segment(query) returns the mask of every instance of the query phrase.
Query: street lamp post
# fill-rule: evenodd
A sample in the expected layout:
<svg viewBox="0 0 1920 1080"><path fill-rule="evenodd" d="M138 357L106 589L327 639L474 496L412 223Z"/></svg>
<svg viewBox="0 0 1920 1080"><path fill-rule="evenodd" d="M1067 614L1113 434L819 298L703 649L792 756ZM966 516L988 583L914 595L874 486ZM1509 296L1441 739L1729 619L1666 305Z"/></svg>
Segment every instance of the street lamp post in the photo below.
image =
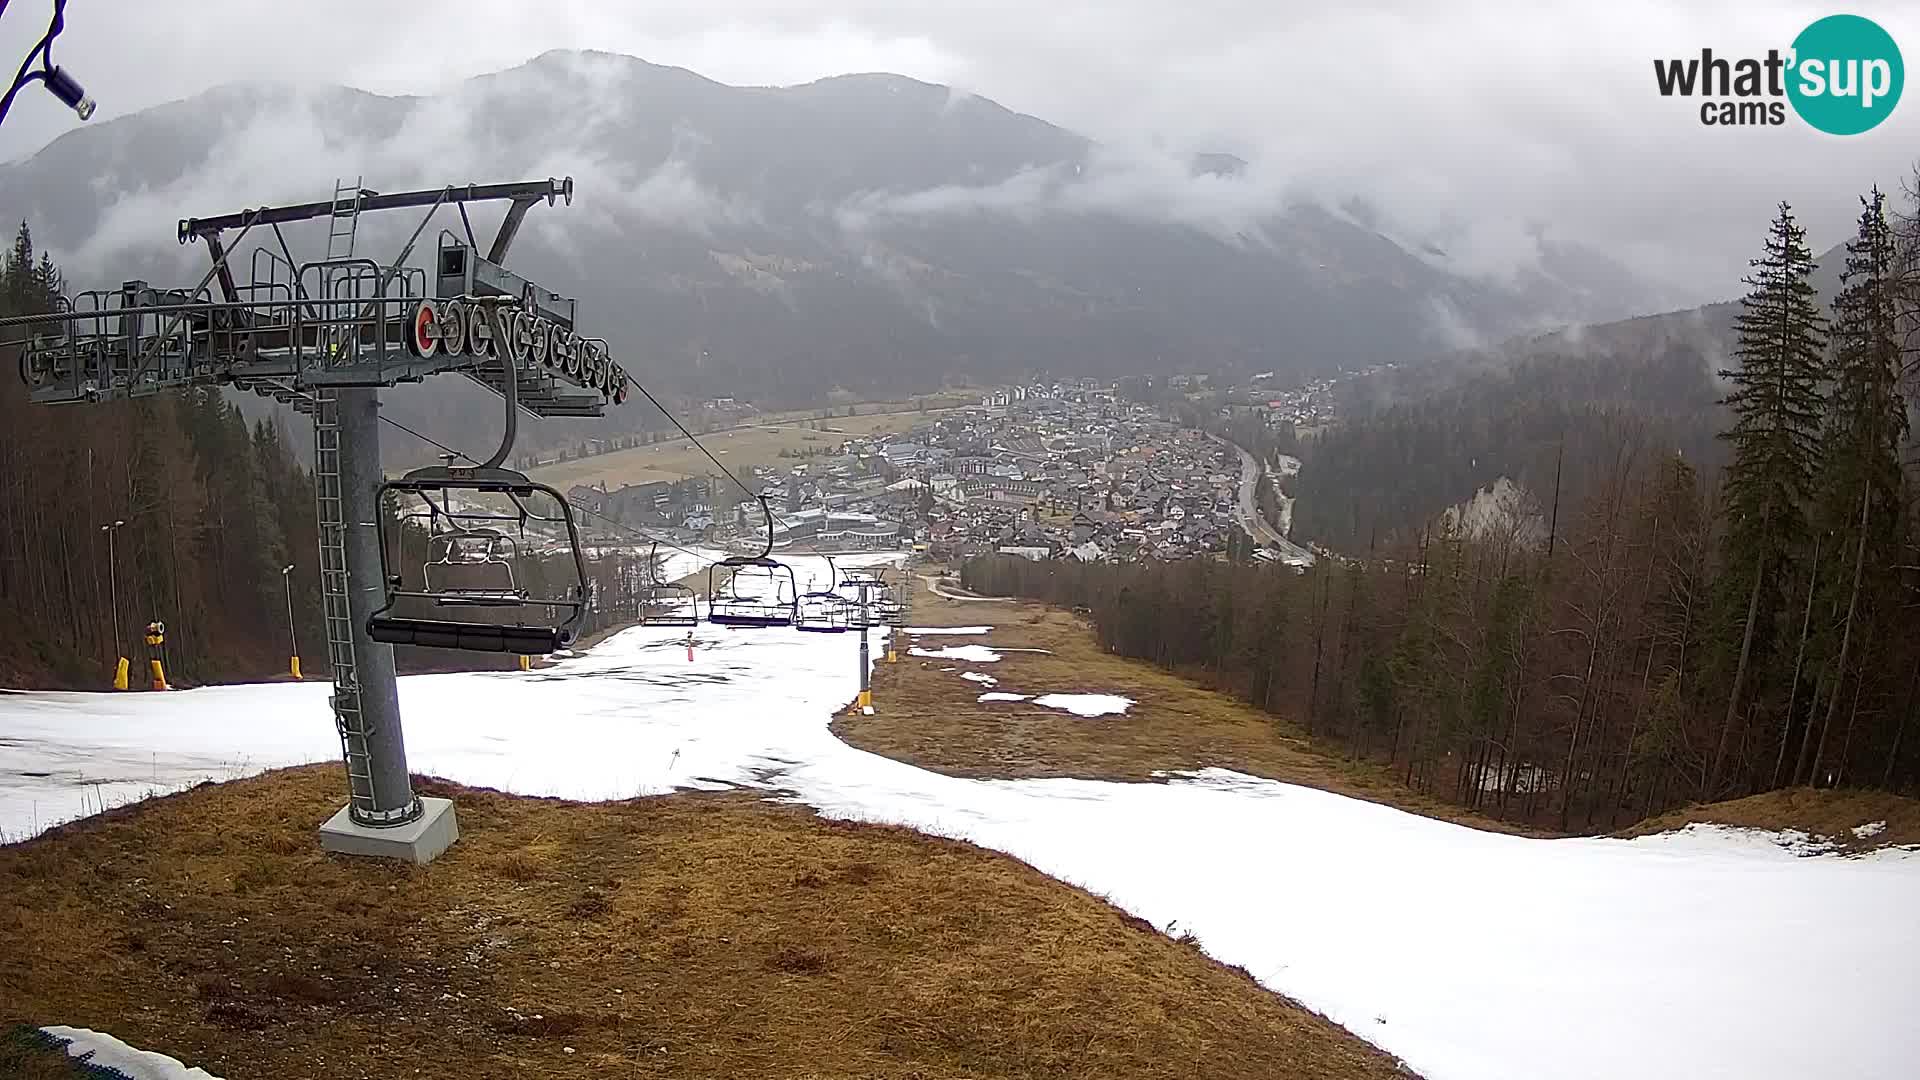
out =
<svg viewBox="0 0 1920 1080"><path fill-rule="evenodd" d="M860 675L860 690L857 702L860 711L867 715L872 715L873 711L870 683L870 669L868 628L871 620L868 603L868 588L864 578L858 588L860 612L860 644L859 653Z"/></svg>
<svg viewBox="0 0 1920 1080"><path fill-rule="evenodd" d="M111 614L116 657L114 688L121 691L127 689L127 672L128 662L124 655L121 634L120 618L117 601L117 564L115 558L115 536L118 530L127 523L123 520L116 520L99 527L109 538L109 563Z"/></svg>
<svg viewBox="0 0 1920 1080"><path fill-rule="evenodd" d="M290 646L290 673L293 679L298 680L302 678L299 658L290 580L290 573L294 566L290 564L282 568L283 582L286 598Z"/></svg>

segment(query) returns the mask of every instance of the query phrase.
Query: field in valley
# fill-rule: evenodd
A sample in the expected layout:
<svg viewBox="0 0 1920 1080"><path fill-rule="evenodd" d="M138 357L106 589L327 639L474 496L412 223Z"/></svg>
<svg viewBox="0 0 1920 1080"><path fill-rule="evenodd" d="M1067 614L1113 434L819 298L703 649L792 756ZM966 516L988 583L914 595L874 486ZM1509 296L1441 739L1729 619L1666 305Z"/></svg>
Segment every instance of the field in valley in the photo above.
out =
<svg viewBox="0 0 1920 1080"><path fill-rule="evenodd" d="M810 412L771 414L744 426L699 435L700 442L736 474L756 465L773 466L798 463L780 454L826 453L848 438L882 434L903 434L957 405L954 396L928 397L926 412L912 405L819 420ZM684 437L553 464L532 470L531 476L563 490L575 484L604 485L611 490L626 485L720 475L712 462ZM978 400L970 391L968 400Z"/></svg>

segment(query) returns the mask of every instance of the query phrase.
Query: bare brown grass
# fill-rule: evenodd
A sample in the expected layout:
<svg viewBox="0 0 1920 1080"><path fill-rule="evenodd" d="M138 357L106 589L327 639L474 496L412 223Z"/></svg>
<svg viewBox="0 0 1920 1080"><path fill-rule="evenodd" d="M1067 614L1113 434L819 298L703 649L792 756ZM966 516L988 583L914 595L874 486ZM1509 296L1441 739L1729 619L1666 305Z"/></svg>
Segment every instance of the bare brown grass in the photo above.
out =
<svg viewBox="0 0 1920 1080"><path fill-rule="evenodd" d="M902 645L897 662L877 664L873 680L875 716L843 715L833 723L836 734L857 747L947 774L975 778L1073 777L1133 781L1152 781L1159 773L1218 767L1327 790L1478 828L1509 832L1525 831L1408 788L1378 764L1346 759L1337 750L1312 740L1298 724L1259 711L1172 673L1101 650L1085 618L1040 604L943 599L918 582L913 623L924 626L993 626L992 633L976 637L926 636L918 643L929 649L972 642L1045 652L1003 652L1001 661L981 664L909 656ZM1025 702L978 702L987 689L1034 695L1050 693L1114 693L1136 701L1126 714L1087 718ZM1000 680L993 688L959 677L959 671L981 672Z"/></svg>
<svg viewBox="0 0 1920 1080"><path fill-rule="evenodd" d="M982 664L908 656L902 647L898 662L876 666L874 716L846 715L835 719L834 732L854 746L952 775L976 778L1076 777L1130 781L1152 781L1158 774L1216 766L1326 790L1481 829L1533 835L1550 835L1470 812L1437 797L1414 791L1377 763L1353 760L1285 718L1271 716L1180 676L1102 651L1084 617L1037 603L944 599L916 579L916 626L993 626L984 636L924 636L919 643L928 649L971 642L1046 652L1004 652L999 662ZM1855 852L1891 845L1920 845L1920 800L1873 791L1818 791L1800 788L1672 811L1622 831L1619 835L1644 835L1702 822L1775 830L1799 828ZM1126 714L1088 719L1026 702L978 702L987 688L1030 695L1079 692L1118 693L1137 701ZM1854 837L1852 827L1884 820L1886 829L1870 838ZM961 670L989 674L1000 681L992 687L958 677Z"/></svg>
<svg viewBox="0 0 1920 1080"><path fill-rule="evenodd" d="M423 781L424 790L457 798L463 840L429 867L324 855L312 829L337 807L344 784L337 768L314 766L201 788L76 822L0 854L0 1022L91 1026L234 1079L295 1076L706 1077L1384 1077L1401 1075L1392 1059L1200 952L1007 856L901 829L825 821L806 811L733 794L688 794L610 804L571 804Z"/></svg>
<svg viewBox="0 0 1920 1080"><path fill-rule="evenodd" d="M1694 822L1769 830L1797 829L1827 840L1848 852L1860 852L1892 845L1920 845L1920 800L1877 791L1792 788L1719 803L1690 806L1653 817L1625 831L1622 835L1635 836L1677 829ZM1855 837L1854 827L1884 822L1884 829L1869 837Z"/></svg>

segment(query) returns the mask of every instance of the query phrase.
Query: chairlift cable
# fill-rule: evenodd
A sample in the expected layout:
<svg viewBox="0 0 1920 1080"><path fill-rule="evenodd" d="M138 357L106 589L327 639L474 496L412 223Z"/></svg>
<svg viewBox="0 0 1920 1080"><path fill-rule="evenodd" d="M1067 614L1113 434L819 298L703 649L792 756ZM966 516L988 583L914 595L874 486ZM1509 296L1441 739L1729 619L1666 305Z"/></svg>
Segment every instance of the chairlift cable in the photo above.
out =
<svg viewBox="0 0 1920 1080"><path fill-rule="evenodd" d="M771 510L767 497L751 489L721 463L669 412L629 374L628 381L669 418L687 439L725 473L729 479L761 507L766 524L767 539L760 557L770 557L772 552L773 526ZM790 541L793 548L818 557L824 556L811 542L802 541Z"/></svg>
<svg viewBox="0 0 1920 1080"><path fill-rule="evenodd" d="M770 554L773 535L771 510L766 498L747 486L712 453L649 391L629 373L626 381L667 418L677 430L743 492L759 503L767 522L767 541ZM569 502L576 510L600 520L632 537L662 544L702 561L703 569L715 566L715 560L636 528L626 525L592 509ZM383 414L379 419L445 452L478 464L477 459L442 442L425 435ZM816 546L806 541L798 541L792 546L815 557L825 557Z"/></svg>
<svg viewBox="0 0 1920 1080"><path fill-rule="evenodd" d="M680 420L651 394L631 373L626 373L627 382L660 411L674 426L685 437L746 494L758 498L758 494L744 483L695 437Z"/></svg>
<svg viewBox="0 0 1920 1080"><path fill-rule="evenodd" d="M692 432L645 387L630 372L626 374L626 383L635 389L670 421L678 431L744 493L758 502L763 512L766 526L766 542L759 558L765 559L771 557L774 535L771 509L766 496L748 487L694 436Z"/></svg>
<svg viewBox="0 0 1920 1080"><path fill-rule="evenodd" d="M611 518L603 514L569 500L568 505L580 512L596 518L634 538L664 545L703 562L702 569L713 561L709 557ZM470 455L422 433L382 413L378 416L382 421L435 447L447 454L463 459L478 465L479 460Z"/></svg>

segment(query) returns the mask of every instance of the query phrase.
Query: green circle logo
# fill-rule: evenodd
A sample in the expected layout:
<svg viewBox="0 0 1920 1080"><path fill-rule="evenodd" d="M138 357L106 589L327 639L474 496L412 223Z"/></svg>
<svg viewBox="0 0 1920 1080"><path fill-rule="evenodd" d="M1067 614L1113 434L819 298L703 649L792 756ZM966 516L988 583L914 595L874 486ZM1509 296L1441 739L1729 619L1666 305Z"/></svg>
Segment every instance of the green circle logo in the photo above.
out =
<svg viewBox="0 0 1920 1080"><path fill-rule="evenodd" d="M1827 134L1850 135L1866 132L1881 123L1892 112L1902 93L1904 74L1901 53L1890 35L1876 23L1858 15L1828 15L1810 25L1795 38L1787 92L1793 107L1805 122Z"/></svg>

